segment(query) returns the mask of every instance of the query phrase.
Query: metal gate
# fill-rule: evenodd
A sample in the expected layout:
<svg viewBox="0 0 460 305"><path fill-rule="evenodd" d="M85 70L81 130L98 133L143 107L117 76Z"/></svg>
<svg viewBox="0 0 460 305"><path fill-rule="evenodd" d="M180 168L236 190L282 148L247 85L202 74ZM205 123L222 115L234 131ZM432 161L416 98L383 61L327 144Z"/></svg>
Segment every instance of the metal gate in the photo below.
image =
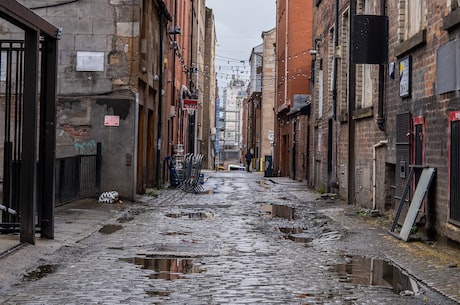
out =
<svg viewBox="0 0 460 305"><path fill-rule="evenodd" d="M95 155L81 155L57 159L55 168L56 178L56 205L61 205L68 202L83 198L95 197L99 194L100 190L101 160L100 147L100 143L98 143L98 153Z"/></svg>
<svg viewBox="0 0 460 305"><path fill-rule="evenodd" d="M23 101L24 59L24 41L5 40L0 42L0 75L1 101L4 106L4 115L3 129L0 135L2 139L1 144L3 147L3 186L2 205L12 210L8 213L3 213L2 218L2 224L9 223L19 223L19 197L20 161L22 149L21 145L22 141Z"/></svg>
<svg viewBox="0 0 460 305"><path fill-rule="evenodd" d="M32 12L17 1L9 0L1 0L0 5L0 19L3 37L20 37L21 41L0 40L0 101L3 107L0 112L0 125L5 129L0 132L0 146L3 145L3 159L0 163L4 190L2 215L6 214L7 223L16 225L17 215L11 212L17 206L19 217L20 242L35 244L35 236L38 226L42 237L54 238L54 185L56 94L58 46L57 42L61 37L61 30L55 27Z"/></svg>

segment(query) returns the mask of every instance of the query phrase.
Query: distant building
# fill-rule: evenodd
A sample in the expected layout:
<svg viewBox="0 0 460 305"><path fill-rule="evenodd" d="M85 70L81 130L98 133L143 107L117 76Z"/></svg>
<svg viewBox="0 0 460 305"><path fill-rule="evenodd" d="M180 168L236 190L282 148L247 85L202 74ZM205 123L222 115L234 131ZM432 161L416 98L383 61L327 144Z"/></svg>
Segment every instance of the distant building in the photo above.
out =
<svg viewBox="0 0 460 305"><path fill-rule="evenodd" d="M307 108L308 99L312 92L311 86L312 60L310 53L312 46L312 15L313 0L287 0L285 1L277 1L276 50L275 113L276 111L274 149L274 169L276 174L280 176L288 176L294 179L302 180L308 178L306 173L311 173L307 166L313 162L309 153L309 146L312 142L312 133L308 128L310 119Z"/></svg>
<svg viewBox="0 0 460 305"><path fill-rule="evenodd" d="M220 106L220 141L219 145L220 149L220 163L226 166L230 164L238 163L242 162L241 156L242 152L242 128L243 102L247 95L245 81L237 78L234 75L228 86L223 89L223 96L222 103Z"/></svg>
<svg viewBox="0 0 460 305"><path fill-rule="evenodd" d="M260 171L265 170L265 157L273 158L274 150L274 120L275 114L273 109L275 102L275 49L274 45L276 37L276 29L272 29L262 33L263 43L253 48L250 59L250 82L248 88L248 96L245 107L246 111L245 115L246 123L244 130L247 133L242 135L245 137L244 145L244 149L252 149L254 158L253 166ZM270 163L271 167L274 164Z"/></svg>

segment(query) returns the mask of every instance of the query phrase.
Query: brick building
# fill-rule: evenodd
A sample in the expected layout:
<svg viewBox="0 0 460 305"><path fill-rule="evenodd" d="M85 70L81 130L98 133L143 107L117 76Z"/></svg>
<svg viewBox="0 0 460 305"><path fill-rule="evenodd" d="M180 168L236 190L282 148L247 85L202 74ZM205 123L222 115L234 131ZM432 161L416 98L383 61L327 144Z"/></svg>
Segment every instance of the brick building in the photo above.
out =
<svg viewBox="0 0 460 305"><path fill-rule="evenodd" d="M276 32L276 67L275 90L275 107L276 117L275 121L274 162L274 170L277 175L284 176L289 176L294 179L303 179L306 175L309 137L307 133L309 117L301 114L300 109L306 107L311 93L310 86L311 60L309 52L312 45L312 1L290 0L277 1ZM296 105L295 100L299 101Z"/></svg>
<svg viewBox="0 0 460 305"><path fill-rule="evenodd" d="M416 195L417 185L432 181L421 173L423 168L435 168L436 172L415 223L428 236L437 235L460 241L460 222L459 169L458 112L460 105L457 97L458 83L456 58L459 33L460 12L457 1L365 1L333 1L321 0L314 3L313 41L314 77L315 84L313 113L315 117L312 151L312 161L314 177L311 183L316 188L336 192L350 203L382 211L398 209L403 201L400 225L406 217L409 204ZM377 51L382 57L377 59L361 53L364 47L373 48L369 43L372 37L380 37L371 42L380 46ZM357 35L364 20L371 22L365 26L366 31L381 31L381 35L370 35L365 39ZM401 199L407 185L409 194L405 201ZM412 169L415 177L410 179Z"/></svg>
<svg viewBox="0 0 460 305"><path fill-rule="evenodd" d="M206 18L205 1L163 1L159 0L131 2L122 1L94 2L69 1L60 3L52 0L35 1L21 0L22 4L49 22L62 27L62 38L59 48L57 93L56 158L96 154L98 142L102 147L102 162L101 191L117 190L123 198L134 199L136 193L143 193L147 187L161 187L167 182L169 173L164 161L166 156L172 155L179 143L194 153L203 140L192 112L182 109L182 101L200 90L200 108L203 100L203 89L208 80L204 76L205 48L215 48L215 43L205 44L205 36L214 30L206 30L205 24L214 18ZM3 29L2 39L22 39L15 28ZM210 80L209 92L215 91L215 81ZM207 66L213 66L212 56ZM184 139L194 139L185 144Z"/></svg>

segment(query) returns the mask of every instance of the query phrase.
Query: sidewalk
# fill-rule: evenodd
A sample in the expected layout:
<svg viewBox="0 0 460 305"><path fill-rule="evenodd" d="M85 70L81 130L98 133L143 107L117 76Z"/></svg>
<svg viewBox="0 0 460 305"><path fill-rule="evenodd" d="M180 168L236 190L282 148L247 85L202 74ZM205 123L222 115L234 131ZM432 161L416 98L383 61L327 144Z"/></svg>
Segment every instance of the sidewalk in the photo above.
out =
<svg viewBox="0 0 460 305"><path fill-rule="evenodd" d="M84 199L60 206L55 209L55 240L41 239L37 233L36 245L20 244L19 239L19 234L8 234L0 235L0 254L13 249L12 253L7 255L2 259L0 259L0 291L7 287L8 285L17 281L29 270L31 270L38 265L41 260L46 260L53 256L58 250L68 245L77 243L98 230L105 224L114 222L122 213L122 211L132 206L132 203L118 203L112 204L100 203L95 199Z"/></svg>

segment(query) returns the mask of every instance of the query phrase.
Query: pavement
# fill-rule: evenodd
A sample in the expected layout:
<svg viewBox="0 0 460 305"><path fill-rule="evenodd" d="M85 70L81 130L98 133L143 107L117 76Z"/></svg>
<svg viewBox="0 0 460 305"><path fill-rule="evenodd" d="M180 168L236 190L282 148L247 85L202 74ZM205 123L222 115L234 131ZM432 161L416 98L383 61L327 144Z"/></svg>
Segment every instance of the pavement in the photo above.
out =
<svg viewBox="0 0 460 305"><path fill-rule="evenodd" d="M360 237L357 243L351 244L344 240L336 240L331 246L349 253L370 255L383 258L392 262L413 278L424 285L438 292L453 302L460 303L460 246L436 242L402 241L390 235L388 231L391 225L391 220L387 217L373 217L360 207L348 205L338 200L328 199L329 204L322 207L321 212L332 220L335 225L343 227L350 235L355 234ZM19 236L15 234L8 234L0 235L0 254L4 254L0 260L0 301L2 291L7 290L19 282L32 270L58 253L65 252L66 247L74 247L95 233L115 223L120 223L123 218L133 216L132 211L143 212L139 208L144 203L156 198L140 196L136 203L130 202L120 202L112 204L99 203L94 199L86 199L67 204L56 208L55 215L55 240L47 240L37 237L35 245L19 245ZM282 177L264 178L261 173L247 173L251 175L257 175L267 189L283 185L283 190L290 190L292 194L296 194L296 190L306 190L306 183L295 181ZM181 190L163 190L159 195L162 201L172 200L181 196ZM313 191L308 192L298 192L300 201L304 195L310 199L320 196ZM205 172L206 176L212 175L212 172Z"/></svg>

